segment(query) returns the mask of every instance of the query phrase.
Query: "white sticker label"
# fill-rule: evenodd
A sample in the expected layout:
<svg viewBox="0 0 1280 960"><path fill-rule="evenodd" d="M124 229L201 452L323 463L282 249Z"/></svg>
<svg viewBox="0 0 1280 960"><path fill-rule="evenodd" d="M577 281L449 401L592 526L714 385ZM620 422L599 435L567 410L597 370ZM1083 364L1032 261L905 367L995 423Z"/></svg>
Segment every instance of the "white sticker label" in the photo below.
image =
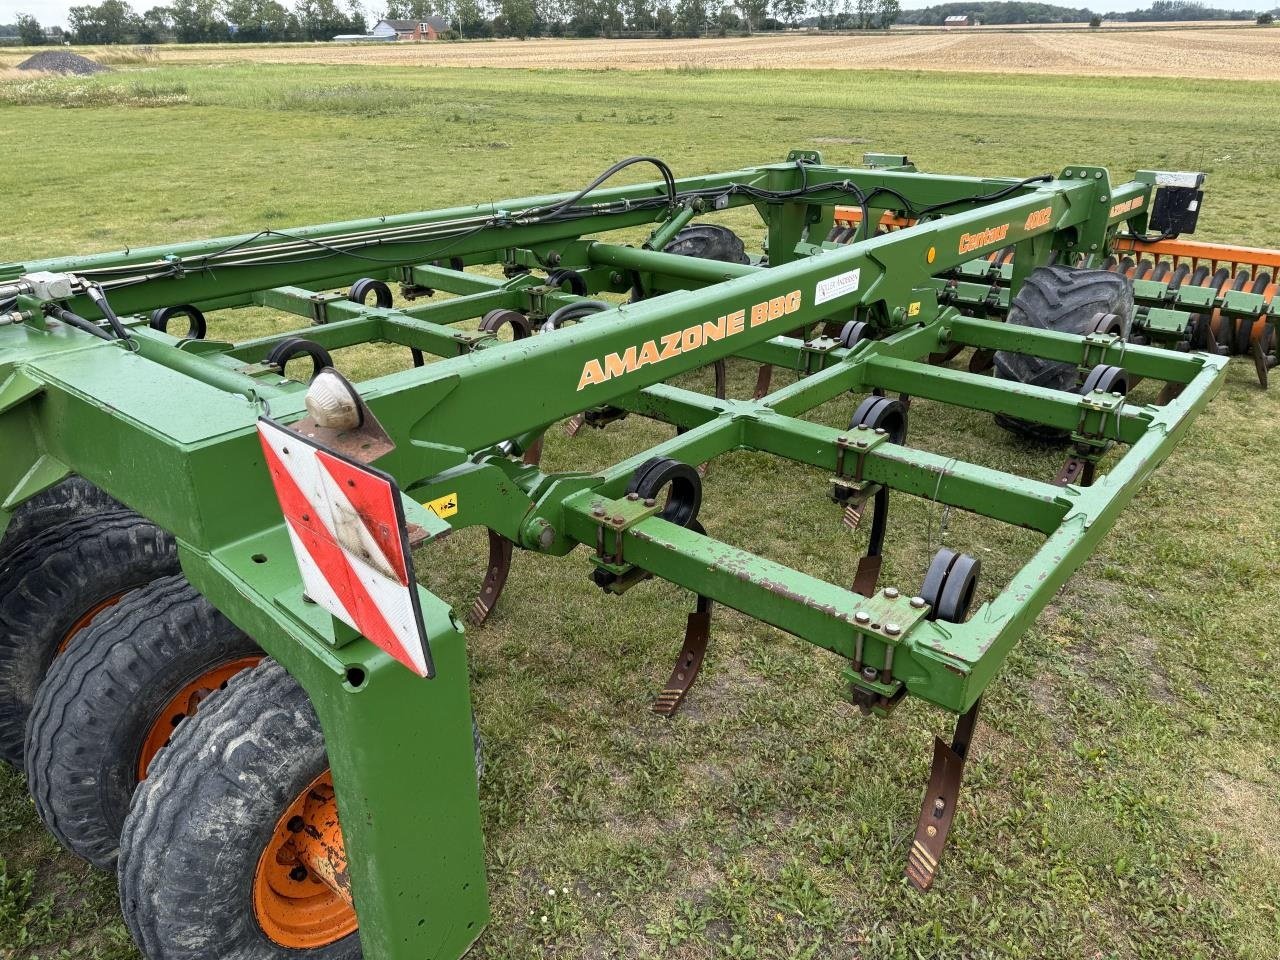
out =
<svg viewBox="0 0 1280 960"><path fill-rule="evenodd" d="M860 283L860 269L855 269L825 279L818 282L815 289L814 304L819 305L841 296L857 291Z"/></svg>

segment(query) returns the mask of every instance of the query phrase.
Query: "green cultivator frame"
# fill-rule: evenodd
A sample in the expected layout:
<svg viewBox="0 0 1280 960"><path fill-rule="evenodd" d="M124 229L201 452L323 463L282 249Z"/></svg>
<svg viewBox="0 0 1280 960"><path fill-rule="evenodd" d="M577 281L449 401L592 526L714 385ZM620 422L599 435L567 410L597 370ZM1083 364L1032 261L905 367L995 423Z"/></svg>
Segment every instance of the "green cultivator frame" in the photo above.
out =
<svg viewBox="0 0 1280 960"><path fill-rule="evenodd" d="M952 743L940 741L906 873L919 888L931 885L951 820L980 699L1019 637L1083 561L1221 385L1228 360L1212 351L1181 352L1125 339L1132 317L1112 318L1084 336L1003 322L1001 313L1035 269L1054 262L1103 265L1120 235L1145 236L1158 177L1114 185L1103 168L1083 165L1031 180L926 175L881 157L864 169L829 166L815 153L795 152L784 162L676 181L660 162L661 182L580 192L110 254L0 266L0 531L24 502L74 473L176 536L185 577L305 688L324 734L340 818L298 840L298 861L357 911L363 957L376 960L461 957L489 919L463 625L445 603L413 582L408 546L429 566L434 540L468 525L491 530L491 568L471 618L480 623L498 601L513 547L560 556L582 547L586 573L609 595L659 577L692 591L686 646L655 710L670 715L689 691L708 641L714 601L831 651L858 707L885 716L911 694L961 716ZM697 517L731 505L703 503L698 466L746 449L826 470L848 526L871 512L871 545L852 588L819 580L707 536ZM994 599L971 611L979 564L944 548L916 587L878 583L889 489L1042 533L1044 544ZM1058 481L1030 479L907 446L907 398L920 398L1038 424L1071 440L1071 454ZM630 413L672 424L673 438L599 472L542 472L537 463L542 433L564 420L602 427ZM292 457L322 459L348 491L362 528L321 543L305 485L282 479ZM679 240L726 240L703 223L719 211L752 205L767 226L767 261L683 256ZM1081 388L1062 391L938 362L965 349L1028 355L1078 368ZM386 614L381 636L358 611L341 617L316 586L341 565L352 576L381 577L368 596L399 580L410 605ZM759 396L741 399L678 388L665 381L732 356L761 364ZM370 342L413 353L414 367L352 385L332 374L329 351ZM267 306L295 319L270 336L234 344L218 340L216 310ZM834 429L804 419L807 411L850 393L851 427ZM1014 252L989 291L958 277L1008 247ZM1141 378L1168 385L1155 403L1130 400L1124 390ZM168 958L164 935L134 916L149 955ZM317 375L310 385L283 376L286 362L309 357ZM642 247L609 242L608 233L654 225ZM849 234L829 243L839 206L859 212ZM867 237L857 226L888 217L905 223ZM768 393L772 367L800 374ZM1148 328L1174 318L1141 307ZM1264 313L1237 296L1225 308Z"/></svg>

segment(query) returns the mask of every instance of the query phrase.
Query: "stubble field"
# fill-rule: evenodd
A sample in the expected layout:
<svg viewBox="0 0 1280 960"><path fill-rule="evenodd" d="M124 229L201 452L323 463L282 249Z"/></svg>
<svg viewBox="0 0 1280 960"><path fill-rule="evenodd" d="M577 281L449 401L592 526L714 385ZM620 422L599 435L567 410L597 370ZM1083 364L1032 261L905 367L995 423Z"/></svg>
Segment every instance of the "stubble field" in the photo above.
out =
<svg viewBox="0 0 1280 960"><path fill-rule="evenodd" d="M159 63L251 62L365 65L607 70L706 69L862 70L874 69L1203 78L1280 81L1280 29L1248 27L1193 27L1176 29L1115 28L1098 30L1002 29L891 31L886 34L821 35L789 33L718 39L637 40L504 40L466 43L165 46L154 48ZM0 48L0 67L18 60Z"/></svg>

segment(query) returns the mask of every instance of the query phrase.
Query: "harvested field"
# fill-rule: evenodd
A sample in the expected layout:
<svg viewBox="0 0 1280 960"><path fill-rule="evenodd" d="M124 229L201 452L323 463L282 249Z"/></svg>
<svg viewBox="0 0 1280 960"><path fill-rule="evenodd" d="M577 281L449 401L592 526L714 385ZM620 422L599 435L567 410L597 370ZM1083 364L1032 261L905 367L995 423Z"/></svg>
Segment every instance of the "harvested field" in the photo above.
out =
<svg viewBox="0 0 1280 960"><path fill-rule="evenodd" d="M1170 30L1106 29L1097 31L1035 30L1000 32L994 30L893 32L882 35L792 35L715 39L673 40L509 40L460 43L165 46L155 49L160 62L227 61L371 65L650 70L655 69L811 69L834 70L896 69L1079 75L1152 76L1280 81L1280 30L1241 27Z"/></svg>

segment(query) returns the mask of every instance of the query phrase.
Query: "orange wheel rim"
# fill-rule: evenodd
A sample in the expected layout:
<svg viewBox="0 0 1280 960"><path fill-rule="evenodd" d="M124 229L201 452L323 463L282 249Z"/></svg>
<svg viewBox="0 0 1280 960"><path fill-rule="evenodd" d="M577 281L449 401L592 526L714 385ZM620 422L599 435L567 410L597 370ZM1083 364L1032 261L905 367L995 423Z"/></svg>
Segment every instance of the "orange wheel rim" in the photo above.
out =
<svg viewBox="0 0 1280 960"><path fill-rule="evenodd" d="M57 646L55 652L55 657L65 651L71 640L95 618L98 614L119 602L124 596L123 592L106 598L92 606L73 622Z"/></svg>
<svg viewBox="0 0 1280 960"><path fill-rule="evenodd" d="M169 701L154 720L140 749L138 764L138 778L140 782L145 779L150 765L154 758L169 741L178 725L187 718L193 716L205 698L222 687L227 681L243 670L257 665L263 658L259 655L253 655L225 663L213 668L184 685Z"/></svg>
<svg viewBox="0 0 1280 960"><path fill-rule="evenodd" d="M253 902L255 915L262 930L276 944L291 949L316 949L336 942L357 930L357 918L353 907L337 893L310 872L302 863L294 840L299 834L316 832L320 810L332 801L334 792L330 772L325 770L285 811L260 859L253 883Z"/></svg>

